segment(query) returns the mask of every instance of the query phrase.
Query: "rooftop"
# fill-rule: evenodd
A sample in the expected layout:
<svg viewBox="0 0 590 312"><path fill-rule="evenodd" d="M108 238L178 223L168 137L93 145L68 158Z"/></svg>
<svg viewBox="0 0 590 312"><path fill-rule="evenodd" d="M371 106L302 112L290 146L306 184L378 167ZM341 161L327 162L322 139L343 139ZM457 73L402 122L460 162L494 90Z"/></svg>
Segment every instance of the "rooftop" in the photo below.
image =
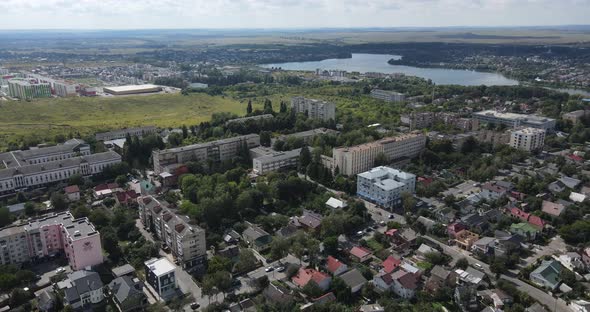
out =
<svg viewBox="0 0 590 312"><path fill-rule="evenodd" d="M176 267L166 258L159 258L161 259L152 258L144 263L150 270L152 272L157 276L161 276L169 273L174 272Z"/></svg>

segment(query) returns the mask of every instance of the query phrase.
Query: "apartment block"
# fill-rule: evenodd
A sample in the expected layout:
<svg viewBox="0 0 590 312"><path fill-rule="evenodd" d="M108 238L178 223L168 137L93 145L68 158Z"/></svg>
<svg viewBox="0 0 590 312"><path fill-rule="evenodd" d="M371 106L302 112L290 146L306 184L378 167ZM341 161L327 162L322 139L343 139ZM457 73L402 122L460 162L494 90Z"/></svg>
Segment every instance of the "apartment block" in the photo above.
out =
<svg viewBox="0 0 590 312"><path fill-rule="evenodd" d="M402 93L391 91L378 89L374 89L370 92L371 97L382 100L388 102L401 102L405 101L405 95Z"/></svg>
<svg viewBox="0 0 590 312"><path fill-rule="evenodd" d="M18 191L36 188L59 182L67 181L72 175L79 174L86 176L90 176L102 173L102 171L108 167L121 162L122 159L120 155L112 151L100 153L76 156L66 153L47 155L32 153L36 156L32 156L26 161L19 160L17 153L5 153L0 155L0 159L4 165L4 169L0 169L0 195L10 194Z"/></svg>
<svg viewBox="0 0 590 312"><path fill-rule="evenodd" d="M299 139L306 143L311 143L316 136L325 135L337 135L341 132L326 128L317 128L315 129L289 134L279 136L276 140L285 141L292 139Z"/></svg>
<svg viewBox="0 0 590 312"><path fill-rule="evenodd" d="M409 158L416 157L424 150L426 142L426 137L420 133L410 133L392 137L385 138L377 141L350 147L342 147L333 149L333 156L331 162L324 161L324 163L331 163L331 170L339 169L340 173L347 175L352 175L369 170L374 167L376 157L383 153L388 160L397 160L401 158Z"/></svg>
<svg viewBox="0 0 590 312"><path fill-rule="evenodd" d="M24 100L31 100L37 98L46 98L51 97L51 85L48 83L41 83L36 81L32 79L27 79L15 78L8 81L9 93L10 96Z"/></svg>
<svg viewBox="0 0 590 312"><path fill-rule="evenodd" d="M401 204L401 195L403 192L414 193L416 177L415 175L385 166L380 166L357 175L357 195L367 200L387 208L391 208Z"/></svg>
<svg viewBox="0 0 590 312"><path fill-rule="evenodd" d="M556 123L555 119L534 115L498 112L493 110L488 110L486 111L478 112L473 114L472 117L478 124L481 123L502 124L512 128L523 127L529 127L546 130L547 131L553 131L555 127Z"/></svg>
<svg viewBox="0 0 590 312"><path fill-rule="evenodd" d="M77 86L76 84L64 81L55 81L53 84L53 88L56 95L61 97L65 97L76 96L77 94Z"/></svg>
<svg viewBox="0 0 590 312"><path fill-rule="evenodd" d="M244 123L248 121L256 121L268 119L273 119L275 115L269 114L264 114L260 115L245 117L233 119L226 121L225 125L227 126L228 125L238 123Z"/></svg>
<svg viewBox="0 0 590 312"><path fill-rule="evenodd" d="M293 97L291 101L291 109L296 113L301 113L306 114L309 118L314 119L318 119L322 120L327 121L331 119L336 120L335 108L335 104L330 102L314 99L310 99L303 97Z"/></svg>
<svg viewBox="0 0 590 312"><path fill-rule="evenodd" d="M154 258L144 262L147 283L157 292L161 300L166 301L176 295L177 286L177 282L175 274L175 266L166 258L162 258L158 259Z"/></svg>
<svg viewBox="0 0 590 312"><path fill-rule="evenodd" d="M574 124L581 120L582 118L587 116L590 115L590 110L578 110L566 113L565 112L562 116L562 119L567 120L569 120Z"/></svg>
<svg viewBox="0 0 590 312"><path fill-rule="evenodd" d="M205 230L193 223L188 216L180 215L177 210L169 206L166 202L158 200L152 196L138 197L139 211L139 217L146 229L170 248L173 255L184 269L190 272L202 272L206 266L206 250Z"/></svg>
<svg viewBox="0 0 590 312"><path fill-rule="evenodd" d="M511 132L509 145L514 148L528 151L532 151L537 150L542 148L544 144L545 135L546 131L542 129L530 128L525 128L523 129L515 130Z"/></svg>
<svg viewBox="0 0 590 312"><path fill-rule="evenodd" d="M301 148L292 150L279 152L274 151L268 154L258 157L254 158L252 161L253 165L253 169L256 173L261 174L265 174L269 172L285 168L296 167L298 163L299 157L301 152Z"/></svg>
<svg viewBox="0 0 590 312"><path fill-rule="evenodd" d="M98 133L94 136L97 141L107 141L117 139L124 139L128 135L132 136L130 137L136 136L140 138L145 135L156 133L157 129L155 126L146 126L144 127L128 128L117 130L106 132Z"/></svg>
<svg viewBox="0 0 590 312"><path fill-rule="evenodd" d="M435 121L436 113L432 112L414 112L409 114L405 114L400 117L402 124L407 125L413 130L416 129L421 129L429 127L433 125Z"/></svg>
<svg viewBox="0 0 590 312"><path fill-rule="evenodd" d="M155 150L152 152L154 167L154 171L158 174L165 172L170 172L189 161L198 161L202 163L209 161L217 162L222 161L229 160L237 156L241 148L246 144L248 149L255 147L260 145L260 137L256 134L250 134L239 136L210 142L197 144L186 146L163 150Z"/></svg>
<svg viewBox="0 0 590 312"><path fill-rule="evenodd" d="M103 262L100 234L86 218L75 219L69 212L50 214L38 219L32 220L24 225L15 225L0 230L0 264L17 264L31 262L49 256L64 254L75 271L88 266L98 265Z"/></svg>

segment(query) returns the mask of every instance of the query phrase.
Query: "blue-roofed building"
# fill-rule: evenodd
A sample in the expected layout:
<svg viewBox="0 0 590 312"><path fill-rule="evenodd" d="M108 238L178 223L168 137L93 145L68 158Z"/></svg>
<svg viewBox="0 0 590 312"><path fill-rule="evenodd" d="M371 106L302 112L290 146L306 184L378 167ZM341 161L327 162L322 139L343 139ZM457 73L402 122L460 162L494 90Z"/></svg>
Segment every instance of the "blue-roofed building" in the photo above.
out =
<svg viewBox="0 0 590 312"><path fill-rule="evenodd" d="M387 208L391 208L401 204L401 196L402 192L415 193L415 186L416 176L410 173L384 166L380 166L357 175L357 195L367 200Z"/></svg>

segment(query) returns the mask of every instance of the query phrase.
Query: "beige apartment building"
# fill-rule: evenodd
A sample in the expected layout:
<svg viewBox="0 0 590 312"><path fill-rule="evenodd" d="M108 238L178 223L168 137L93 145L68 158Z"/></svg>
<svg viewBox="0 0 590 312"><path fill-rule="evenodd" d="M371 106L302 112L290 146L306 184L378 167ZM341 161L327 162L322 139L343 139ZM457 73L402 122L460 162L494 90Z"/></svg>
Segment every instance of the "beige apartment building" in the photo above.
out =
<svg viewBox="0 0 590 312"><path fill-rule="evenodd" d="M291 109L296 113L300 113L307 114L308 117L312 119L318 119L326 121L331 119L336 120L335 108L335 104L330 102L314 99L310 99L303 97L293 97L291 101Z"/></svg>
<svg viewBox="0 0 590 312"><path fill-rule="evenodd" d="M528 151L532 151L537 150L543 147L544 143L545 135L546 131L542 129L530 128L525 128L517 130L511 132L509 145L514 148Z"/></svg>

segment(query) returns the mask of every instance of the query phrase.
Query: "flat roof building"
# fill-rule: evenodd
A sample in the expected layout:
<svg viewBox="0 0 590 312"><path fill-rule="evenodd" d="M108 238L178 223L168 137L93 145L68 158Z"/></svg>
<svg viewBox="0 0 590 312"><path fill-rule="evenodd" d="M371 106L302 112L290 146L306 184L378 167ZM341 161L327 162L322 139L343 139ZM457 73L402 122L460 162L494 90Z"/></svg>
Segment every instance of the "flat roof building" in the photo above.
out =
<svg viewBox="0 0 590 312"><path fill-rule="evenodd" d="M357 175L357 195L370 201L387 208L391 208L397 206L401 203L401 196L402 192L415 193L415 187L416 175L384 166L380 166Z"/></svg>
<svg viewBox="0 0 590 312"><path fill-rule="evenodd" d="M405 95L402 93L391 91L378 89L374 89L370 92L371 97L389 102L401 102L405 101Z"/></svg>
<svg viewBox="0 0 590 312"><path fill-rule="evenodd" d="M142 127L127 128L94 134L97 141L106 141L118 139L125 139L127 135L136 136L140 138L145 135L156 133L157 129L155 126L146 126Z"/></svg>
<svg viewBox="0 0 590 312"><path fill-rule="evenodd" d="M177 284L175 273L176 267L165 257L157 259L153 258L144 263L145 266L146 280L151 287L156 291L162 301L166 301L171 298L176 294Z"/></svg>
<svg viewBox="0 0 590 312"><path fill-rule="evenodd" d="M555 119L534 115L530 115L498 112L493 110L489 110L485 111L473 113L472 117L480 123L502 124L514 128L521 126L542 129L549 131L554 130L556 123Z"/></svg>
<svg viewBox="0 0 590 312"><path fill-rule="evenodd" d="M127 95L134 94L151 93L158 92L162 91L162 87L157 85L149 84L143 85L129 85L125 86L107 87L103 88L104 92L114 95Z"/></svg>
<svg viewBox="0 0 590 312"><path fill-rule="evenodd" d="M305 143L310 143L316 136L325 135L337 135L341 132L326 128L317 128L315 129L299 132L288 134L280 135L276 140L286 141L292 138L297 139L301 139Z"/></svg>
<svg viewBox="0 0 590 312"><path fill-rule="evenodd" d="M254 121L268 119L273 119L274 117L274 115L270 114L261 114L263 115L258 115L246 117L237 118L229 120L225 123L226 126L231 124L238 123L244 123L248 121Z"/></svg>
<svg viewBox="0 0 590 312"><path fill-rule="evenodd" d="M311 119L318 119L322 120L327 121L331 119L336 120L335 108L335 104L330 102L314 99L309 99L301 96L299 97L293 97L291 101L291 109L296 113L302 113L307 115Z"/></svg>
<svg viewBox="0 0 590 312"><path fill-rule="evenodd" d="M528 151L533 151L543 148L546 131L544 129L530 128L526 128L522 129L511 131L510 141L509 145L514 148L523 150Z"/></svg>
<svg viewBox="0 0 590 312"><path fill-rule="evenodd" d="M298 163L299 157L301 153L301 148L292 150L278 152L274 151L268 154L252 159L253 169L256 173L261 174L265 174L271 171L292 167L296 167Z"/></svg>

